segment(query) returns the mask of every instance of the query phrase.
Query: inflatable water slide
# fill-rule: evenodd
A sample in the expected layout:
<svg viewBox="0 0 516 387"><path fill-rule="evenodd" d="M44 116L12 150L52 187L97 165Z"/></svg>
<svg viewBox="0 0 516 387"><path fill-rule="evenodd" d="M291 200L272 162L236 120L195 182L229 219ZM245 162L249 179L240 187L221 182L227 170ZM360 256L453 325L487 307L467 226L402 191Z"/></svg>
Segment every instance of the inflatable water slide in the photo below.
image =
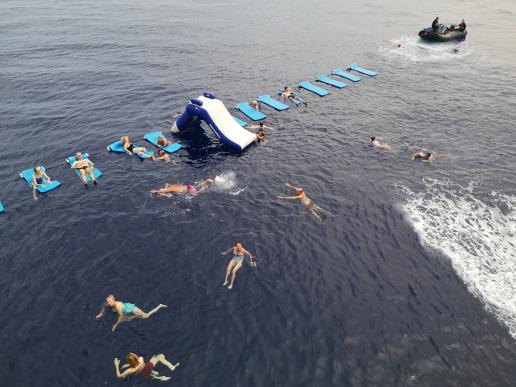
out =
<svg viewBox="0 0 516 387"><path fill-rule="evenodd" d="M193 127L198 126L199 120L205 121L218 138L225 144L235 149L242 150L257 140L257 136L253 133L243 128L230 113L222 102L209 92L204 92L202 96L192 99L186 107L185 111L177 118L172 127L172 132L180 134Z"/></svg>

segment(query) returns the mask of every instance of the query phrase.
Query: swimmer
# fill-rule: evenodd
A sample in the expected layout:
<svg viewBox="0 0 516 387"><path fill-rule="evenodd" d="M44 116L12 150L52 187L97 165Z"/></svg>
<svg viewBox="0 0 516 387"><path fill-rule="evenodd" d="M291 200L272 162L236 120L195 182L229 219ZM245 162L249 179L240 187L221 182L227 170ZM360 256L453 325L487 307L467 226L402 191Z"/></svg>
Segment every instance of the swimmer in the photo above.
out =
<svg viewBox="0 0 516 387"><path fill-rule="evenodd" d="M251 103L251 107L255 110L258 111L260 111L260 105L258 101L257 100L253 100Z"/></svg>
<svg viewBox="0 0 516 387"><path fill-rule="evenodd" d="M314 204L313 200L308 197L302 188L293 186L286 182L286 186L295 190L296 196L277 196L277 198L285 200L298 200L305 205L312 215L322 223L322 219L319 213L329 214L329 212L315 204Z"/></svg>
<svg viewBox="0 0 516 387"><path fill-rule="evenodd" d="M387 149L389 150L393 148L391 146L387 144L383 144L379 142L379 140L383 140L383 138L376 136L372 136L371 138L370 136L369 146L381 149Z"/></svg>
<svg viewBox="0 0 516 387"><path fill-rule="evenodd" d="M413 160L421 160L424 162L431 162L435 160L454 160L457 158L456 157L450 154L438 154L424 151L420 151L413 154L411 158Z"/></svg>
<svg viewBox="0 0 516 387"><path fill-rule="evenodd" d="M114 360L115 369L117 378L123 379L132 375L137 375L143 378L151 377L151 378L163 381L169 380L172 378L165 376L159 376L158 372L154 370L157 364L161 363L166 366L173 372L179 365L179 363L173 364L167 360L163 354L155 355L150 358L149 362L145 363L144 358L133 353L128 353L126 357L128 364L124 364L121 368L123 369L128 368L124 372L120 373L120 361L117 357Z"/></svg>
<svg viewBox="0 0 516 387"><path fill-rule="evenodd" d="M261 122L257 125L248 125L247 124L246 129L255 130L267 129L270 130L275 129L272 127L270 127L263 124L263 122Z"/></svg>
<svg viewBox="0 0 516 387"><path fill-rule="evenodd" d="M133 153L135 153L143 157L147 157L147 155L143 152L147 151L145 147L135 147L129 140L128 136L125 136L121 138L121 143L122 141L124 151L129 155L133 155Z"/></svg>
<svg viewBox="0 0 516 387"><path fill-rule="evenodd" d="M412 155L411 159L414 160L418 159L423 161L424 162L431 162L435 159L433 154L429 152L423 151L419 151L421 152L417 152Z"/></svg>
<svg viewBox="0 0 516 387"><path fill-rule="evenodd" d="M135 318L146 319L158 311L162 308L167 308L167 306L163 304L160 304L149 312L147 313L143 311L135 305L130 303L124 303L120 301L116 301L115 296L112 294L107 296L105 304L103 304L100 313L96 316L96 320L102 318L105 314L106 308L110 308L114 312L118 314L118 318L115 324L113 325L112 330L114 332L119 324L126 321L129 321Z"/></svg>
<svg viewBox="0 0 516 387"><path fill-rule="evenodd" d="M253 257L251 253L242 247L241 241L237 241L234 247L230 248L221 254L225 255L231 252L234 254L227 267L226 271L225 280L222 286L227 286L228 289L232 289L237 271L242 267L245 253L249 258L250 264L252 267L256 267L256 261ZM231 274L231 281L228 286L228 279Z"/></svg>
<svg viewBox="0 0 516 387"><path fill-rule="evenodd" d="M179 117L184 112L178 111L173 115L173 117L171 118L175 119Z"/></svg>
<svg viewBox="0 0 516 387"><path fill-rule="evenodd" d="M161 136L158 136L157 143L159 146L166 147L173 143L172 142L168 140L163 136L159 135Z"/></svg>
<svg viewBox="0 0 516 387"><path fill-rule="evenodd" d="M260 130L257 135L258 141L261 142L265 142L267 138L267 136L264 131L265 130L261 129Z"/></svg>
<svg viewBox="0 0 516 387"><path fill-rule="evenodd" d="M151 156L152 160L159 161L163 161L167 162L170 161L170 157L169 156L165 151L161 150L158 152L159 156L155 156L154 154Z"/></svg>
<svg viewBox="0 0 516 387"><path fill-rule="evenodd" d="M286 87L285 85L284 90L281 95L282 95L282 97L289 100L293 102L297 105L298 103L302 103L306 105L304 106L307 106L307 102L305 101L299 96L295 94L294 93L287 85Z"/></svg>
<svg viewBox="0 0 516 387"><path fill-rule="evenodd" d="M33 169L34 172L32 177L33 195L34 200L38 200L37 199L36 193L37 187L42 186L46 183L51 183L51 180L47 174L38 166Z"/></svg>
<svg viewBox="0 0 516 387"><path fill-rule="evenodd" d="M94 164L91 160L82 158L82 155L79 151L76 155L76 160L71 164L71 169L75 169L79 171L81 179L86 187L88 187L87 177L86 174L88 174L94 185L98 184L95 178L93 168Z"/></svg>
<svg viewBox="0 0 516 387"><path fill-rule="evenodd" d="M152 194L157 194L161 196L165 196L169 194L188 194L193 196L199 193L205 193L209 191L209 187L214 183L213 179L208 178L199 181L194 184L196 185L171 184L166 184L164 188L149 191Z"/></svg>

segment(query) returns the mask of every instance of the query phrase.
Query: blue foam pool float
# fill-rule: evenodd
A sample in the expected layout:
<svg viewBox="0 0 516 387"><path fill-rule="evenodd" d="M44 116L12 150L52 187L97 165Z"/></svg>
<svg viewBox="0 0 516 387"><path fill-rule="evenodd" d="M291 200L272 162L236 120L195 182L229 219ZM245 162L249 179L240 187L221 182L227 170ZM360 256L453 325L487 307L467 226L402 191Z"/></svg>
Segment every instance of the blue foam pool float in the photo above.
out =
<svg viewBox="0 0 516 387"><path fill-rule="evenodd" d="M263 120L267 117L266 116L265 114L252 108L249 103L245 102L241 103L239 103L234 107L239 110L249 118L254 121L258 121Z"/></svg>
<svg viewBox="0 0 516 387"><path fill-rule="evenodd" d="M349 66L348 70L352 70L369 76L375 76L379 73L369 70L365 69L355 64L353 64Z"/></svg>
<svg viewBox="0 0 516 387"><path fill-rule="evenodd" d="M123 154L127 154L124 149L122 141L119 140L114 142L107 147L107 150L114 153ZM143 156L142 154L133 152L133 154L137 155L140 159L144 160L145 159L149 159L153 154L153 152L147 151L145 151ZM142 147L140 145L133 143L134 148Z"/></svg>
<svg viewBox="0 0 516 387"><path fill-rule="evenodd" d="M358 76L354 74L347 72L344 71L340 69L333 69L331 72L332 75L336 75L347 79L353 82L357 82L361 80L362 79Z"/></svg>
<svg viewBox="0 0 516 387"><path fill-rule="evenodd" d="M248 123L239 118L235 116L232 116L235 120L240 126L245 127L247 124Z"/></svg>
<svg viewBox="0 0 516 387"><path fill-rule="evenodd" d="M46 182L36 188L38 192L43 193L49 192L50 191L60 186L61 184L58 180L54 180L50 182L50 183ZM20 173L20 177L24 179L29 186L29 187L33 188L32 178L34 174L34 170L35 169L32 168L25 170ZM40 166L41 171L45 172L45 168L42 166Z"/></svg>
<svg viewBox="0 0 516 387"><path fill-rule="evenodd" d="M1 201L0 204L0 213L4 212L5 210L4 206L3 205Z"/></svg>
<svg viewBox="0 0 516 387"><path fill-rule="evenodd" d="M273 98L269 95L262 95L257 99L261 102L279 111L287 110L290 106L279 101Z"/></svg>
<svg viewBox="0 0 516 387"><path fill-rule="evenodd" d="M327 95L331 93L327 90L315 85L312 83L308 81L304 81L299 83L299 87L303 88L316 94L322 97Z"/></svg>
<svg viewBox="0 0 516 387"><path fill-rule="evenodd" d="M345 88L347 85L344 83L333 79L325 75L318 75L315 80L332 86L340 89Z"/></svg>
<svg viewBox="0 0 516 387"><path fill-rule="evenodd" d="M181 149L182 145L177 143L173 143L165 147L162 146L158 144L158 140L159 136L161 136L165 138L162 133L161 131L154 131L156 132L149 133L144 135L144 139L154 145L158 148L168 153L173 153Z"/></svg>
<svg viewBox="0 0 516 387"><path fill-rule="evenodd" d="M95 179L101 178L102 174L102 173L99 169L94 166L93 171ZM75 155L67 158L66 161L70 166L71 168L72 164L76 161L76 157ZM89 154L87 153L82 153L82 158L85 159L89 159ZM74 169L76 174L80 177L82 182L82 180L81 175L78 169ZM87 172L86 175L86 181L91 181L91 177Z"/></svg>

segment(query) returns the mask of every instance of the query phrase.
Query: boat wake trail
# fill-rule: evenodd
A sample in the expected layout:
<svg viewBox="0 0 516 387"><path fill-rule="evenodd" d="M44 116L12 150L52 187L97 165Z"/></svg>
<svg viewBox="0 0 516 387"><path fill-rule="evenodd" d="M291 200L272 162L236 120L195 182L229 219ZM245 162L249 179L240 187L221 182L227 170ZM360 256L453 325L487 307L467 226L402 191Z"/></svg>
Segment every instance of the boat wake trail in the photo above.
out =
<svg viewBox="0 0 516 387"><path fill-rule="evenodd" d="M461 59L471 54L473 50L468 45L467 40L459 43L455 42L450 42L430 43L422 41L419 37L413 36L402 36L401 38L395 39L380 47L379 51L387 57L399 57L404 58L413 62L434 62L456 60Z"/></svg>
<svg viewBox="0 0 516 387"><path fill-rule="evenodd" d="M402 206L424 246L441 251L450 259L453 267L472 293L482 300L488 310L496 315L508 328L512 336L516 339L516 217L515 211L516 197L493 192L484 196L474 191L474 186L464 187L457 184L430 179L425 179L426 188L424 192L416 193L405 187L398 187L408 200Z"/></svg>

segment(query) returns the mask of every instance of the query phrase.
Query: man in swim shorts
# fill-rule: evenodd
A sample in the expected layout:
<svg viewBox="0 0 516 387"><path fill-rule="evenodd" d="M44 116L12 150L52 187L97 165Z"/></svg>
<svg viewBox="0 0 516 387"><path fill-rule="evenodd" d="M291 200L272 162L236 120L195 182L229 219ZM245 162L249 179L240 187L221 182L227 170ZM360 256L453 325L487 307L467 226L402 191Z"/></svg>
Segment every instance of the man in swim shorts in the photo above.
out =
<svg viewBox="0 0 516 387"><path fill-rule="evenodd" d="M85 186L88 187L88 184L86 174L88 174L94 185L98 184L95 178L93 168L94 164L91 160L82 158L82 155L79 151L76 155L76 160L72 163L71 168L79 171L81 178Z"/></svg>
<svg viewBox="0 0 516 387"><path fill-rule="evenodd" d="M277 196L277 198L284 200L298 200L303 203L312 215L322 224L322 219L319 213L329 213L328 211L322 208L317 205L309 198L301 187L295 187L286 182L286 186L295 190L295 196Z"/></svg>
<svg viewBox="0 0 516 387"><path fill-rule="evenodd" d="M228 264L226 271L225 281L222 286L227 286L228 289L232 289L237 271L242 267L245 253L249 258L250 265L253 267L256 267L256 261L253 257L251 253L242 247L241 241L237 241L235 245L221 254L225 255L233 251L233 257ZM228 286L228 279L231 274L231 280Z"/></svg>
<svg viewBox="0 0 516 387"><path fill-rule="evenodd" d="M129 303L125 303L116 300L114 295L112 294L107 296L105 304L103 304L100 313L96 317L96 319L100 319L104 316L106 308L109 308L116 313L117 313L118 317L117 322L113 325L112 330L114 332L119 324L126 321L129 321L135 318L146 319L158 311L162 308L167 308L167 306L163 304L160 304L149 312L148 313L143 311L134 304Z"/></svg>

